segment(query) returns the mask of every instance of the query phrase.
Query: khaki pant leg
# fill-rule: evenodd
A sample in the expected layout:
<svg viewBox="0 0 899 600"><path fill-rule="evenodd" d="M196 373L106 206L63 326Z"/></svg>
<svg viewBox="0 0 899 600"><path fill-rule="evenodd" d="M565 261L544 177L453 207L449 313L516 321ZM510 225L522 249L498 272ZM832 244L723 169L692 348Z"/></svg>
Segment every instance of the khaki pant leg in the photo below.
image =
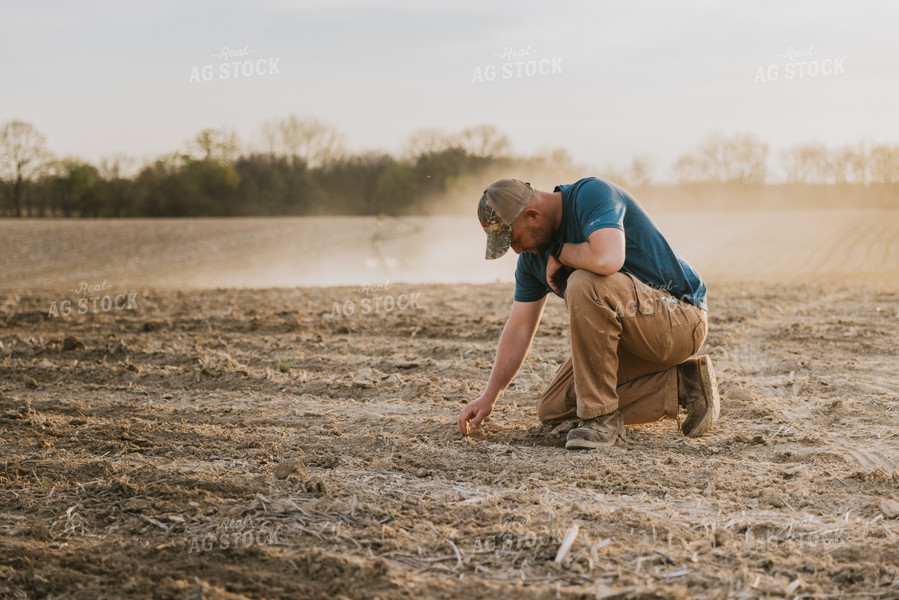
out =
<svg viewBox="0 0 899 600"><path fill-rule="evenodd" d="M626 424L651 422L666 416L677 416L677 391L675 366L696 353L704 340L707 330L706 312L687 303L674 300L666 291L653 289L624 272L605 277L578 269L570 276L565 296L572 336L572 355L560 368L538 404L538 418L545 423L575 418L590 418L620 409Z"/></svg>
<svg viewBox="0 0 899 600"><path fill-rule="evenodd" d="M619 347L619 364L623 366L619 371L619 383L617 390L619 397L619 408L626 424L633 424L653 422L665 417L678 418L678 403L676 365L690 357L688 356L680 360L683 354L675 358L675 365L668 362L657 363L636 356ZM698 321L692 332L694 352L689 356L696 354L704 341L707 333L707 316L705 311L682 301L683 310L693 313L689 322Z"/></svg>
<svg viewBox="0 0 899 600"><path fill-rule="evenodd" d="M537 417L543 423L554 423L577 418L577 407L571 356L559 367L552 381L544 392L537 406Z"/></svg>
<svg viewBox="0 0 899 600"><path fill-rule="evenodd" d="M626 425L653 422L665 417L676 417L678 409L676 386L676 374L674 368L643 376L617 386L616 390L619 401L619 408ZM570 358L559 368L553 380L547 388L537 405L537 417L544 424L557 423L578 418L573 371Z"/></svg>

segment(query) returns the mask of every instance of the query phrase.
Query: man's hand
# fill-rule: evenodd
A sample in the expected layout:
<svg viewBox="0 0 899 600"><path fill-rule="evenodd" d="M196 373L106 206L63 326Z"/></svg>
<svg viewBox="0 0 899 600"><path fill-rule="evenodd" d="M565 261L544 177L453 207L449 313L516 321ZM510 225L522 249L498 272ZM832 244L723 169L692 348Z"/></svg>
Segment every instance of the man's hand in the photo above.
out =
<svg viewBox="0 0 899 600"><path fill-rule="evenodd" d="M548 284L552 290L558 294L561 294L561 286L572 270L558 261L554 258L550 257L547 263L546 278Z"/></svg>
<svg viewBox="0 0 899 600"><path fill-rule="evenodd" d="M457 427L462 435L468 435L472 429L476 429L493 410L496 402L520 368L528 351L541 318L546 301L546 296L537 301L527 302L513 301L512 311L500 337L493 368L485 390L479 398L465 406L457 419Z"/></svg>
<svg viewBox="0 0 899 600"><path fill-rule="evenodd" d="M465 406L457 419L457 424L460 432L464 435L468 435L471 429L476 429L480 424L493 410L496 401L485 395L482 396Z"/></svg>

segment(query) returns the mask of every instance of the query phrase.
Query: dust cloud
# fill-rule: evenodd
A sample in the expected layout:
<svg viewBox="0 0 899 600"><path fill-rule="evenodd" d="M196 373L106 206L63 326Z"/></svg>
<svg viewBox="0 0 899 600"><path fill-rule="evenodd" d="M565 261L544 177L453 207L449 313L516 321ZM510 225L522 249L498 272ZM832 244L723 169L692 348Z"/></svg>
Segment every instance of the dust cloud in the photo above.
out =
<svg viewBox="0 0 899 600"><path fill-rule="evenodd" d="M381 284L388 281L416 283L459 282L484 283L513 280L514 253L497 261L484 260L485 237L474 215L468 218L454 217L391 218L353 217L250 219L186 219L98 221L48 221L0 222L0 247L7 259L0 273L0 289L14 292L74 288L81 282L108 282L113 286L192 289L231 287L253 288Z"/></svg>
<svg viewBox="0 0 899 600"><path fill-rule="evenodd" d="M511 251L499 261L484 260L485 236L473 216L395 217L342 217L81 221L33 220L0 223L0 248L5 258L0 274L0 290L17 293L46 289L73 289L83 282L133 288L203 289L233 287L253 288L379 284L387 282L424 283L485 283L514 281L515 255ZM899 222L893 210L661 213L652 216L673 245L710 282L743 281L868 280L886 284L899 280Z"/></svg>

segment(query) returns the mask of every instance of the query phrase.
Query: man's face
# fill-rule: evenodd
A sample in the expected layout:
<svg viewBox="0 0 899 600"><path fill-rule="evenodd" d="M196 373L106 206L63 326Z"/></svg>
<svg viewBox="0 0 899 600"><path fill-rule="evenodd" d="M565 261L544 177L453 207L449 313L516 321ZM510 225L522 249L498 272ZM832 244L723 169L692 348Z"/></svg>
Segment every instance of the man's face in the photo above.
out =
<svg viewBox="0 0 899 600"><path fill-rule="evenodd" d="M542 254L549 249L552 235L543 224L543 220L533 214L521 214L511 225L511 247L515 253L530 252L534 254Z"/></svg>

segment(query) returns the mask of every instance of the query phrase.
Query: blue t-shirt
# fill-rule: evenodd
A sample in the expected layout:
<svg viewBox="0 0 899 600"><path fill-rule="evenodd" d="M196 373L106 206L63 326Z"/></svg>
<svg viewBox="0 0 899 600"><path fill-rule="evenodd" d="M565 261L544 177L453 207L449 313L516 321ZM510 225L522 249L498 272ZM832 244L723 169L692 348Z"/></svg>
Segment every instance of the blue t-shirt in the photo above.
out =
<svg viewBox="0 0 899 600"><path fill-rule="evenodd" d="M666 289L673 296L706 310L707 289L699 274L671 247L639 203L624 189L607 181L590 177L568 185L557 186L554 191L562 191L562 222L559 230L554 233L550 247L556 242L585 243L589 235L598 229L614 227L624 231L626 242L625 261L621 271L631 274L651 287ZM541 255L523 253L519 255L516 273L515 301L528 302L539 300L552 291L546 282L546 270L549 254L549 250ZM562 298L567 281L562 284Z"/></svg>

